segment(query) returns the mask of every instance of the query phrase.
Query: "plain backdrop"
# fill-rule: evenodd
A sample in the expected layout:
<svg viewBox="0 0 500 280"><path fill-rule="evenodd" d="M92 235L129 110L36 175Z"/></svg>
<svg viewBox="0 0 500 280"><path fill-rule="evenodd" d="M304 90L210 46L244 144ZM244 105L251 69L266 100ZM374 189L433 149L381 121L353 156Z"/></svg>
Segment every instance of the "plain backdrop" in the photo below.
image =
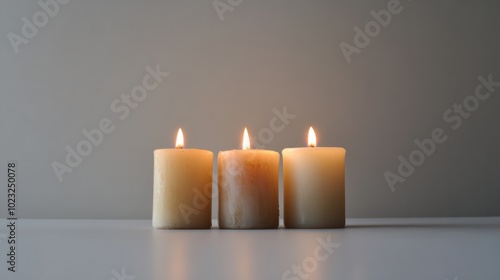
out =
<svg viewBox="0 0 500 280"><path fill-rule="evenodd" d="M344 43L355 46L356 27L363 29L375 19L370 12L385 9L390 1L221 0L214 4L225 11L220 17L212 0L144 0L71 1L63 5L29 38L23 36L24 17L30 22L44 20L38 0L1 1L0 8L0 217L7 217L7 162L17 160L17 216L23 218L150 218L152 206L153 149L173 147L177 128L183 128L188 146L212 150L216 159L217 151L240 148L244 125L256 139L261 132L266 149L280 151L284 148L305 146L307 130L311 124L316 129L320 146L341 146L346 148L346 197L347 217L484 216L500 216L500 131L500 87L468 115L456 130L442 115L465 100L471 101L480 75L500 82L499 1L448 1L401 0L401 12L392 15L385 27L370 26L373 37L346 60L340 45ZM384 175L387 171L398 175L399 155L406 159L417 147L414 141L429 138L434 128L441 128L448 136L413 172L391 190ZM73 149L86 138L81 131L95 129L107 117L115 127L75 168L58 179L52 165L55 161L64 164L68 146ZM114 101L122 107L121 95L128 96L149 72L145 68L157 66L169 75L122 119L110 108ZM295 117L280 131L269 134L270 120L284 108ZM13 34L24 37L16 52L10 40ZM214 216L217 203L213 201Z"/></svg>

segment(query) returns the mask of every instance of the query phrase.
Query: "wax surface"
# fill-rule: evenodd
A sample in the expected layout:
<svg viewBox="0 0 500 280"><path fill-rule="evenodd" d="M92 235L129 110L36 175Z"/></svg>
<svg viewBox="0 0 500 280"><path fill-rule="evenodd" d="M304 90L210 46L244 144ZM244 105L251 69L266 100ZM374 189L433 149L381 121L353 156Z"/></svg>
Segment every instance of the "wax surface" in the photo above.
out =
<svg viewBox="0 0 500 280"><path fill-rule="evenodd" d="M189 149L160 149L154 151L154 186L153 209L153 227L158 228L190 228L194 229L211 227L211 204L213 157L213 153L207 150Z"/></svg>
<svg viewBox="0 0 500 280"><path fill-rule="evenodd" d="M234 150L220 152L218 156L218 175L219 205L219 227L241 229L277 228L279 224L278 185L279 167L279 160L280 156L277 152L264 150Z"/></svg>
<svg viewBox="0 0 500 280"><path fill-rule="evenodd" d="M341 148L313 147L315 148L289 148L283 150L284 202L284 223L286 228L337 228L345 226L345 149Z"/></svg>

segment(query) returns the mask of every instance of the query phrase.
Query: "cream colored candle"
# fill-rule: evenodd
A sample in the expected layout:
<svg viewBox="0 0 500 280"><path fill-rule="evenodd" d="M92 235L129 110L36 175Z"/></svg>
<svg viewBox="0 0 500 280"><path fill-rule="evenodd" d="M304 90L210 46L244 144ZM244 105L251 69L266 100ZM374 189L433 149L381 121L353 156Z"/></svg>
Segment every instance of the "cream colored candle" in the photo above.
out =
<svg viewBox="0 0 500 280"><path fill-rule="evenodd" d="M316 139L313 129L310 127L309 138L309 147L305 148L288 148L283 150L284 202L284 223L286 228L341 228L345 226L345 157L346 151L344 148L328 147L316 147Z"/></svg>
<svg viewBox="0 0 500 280"><path fill-rule="evenodd" d="M258 229L277 228L279 224L278 185L279 167L279 153L267 150L250 150L250 146L248 134L245 127L243 150L221 151L218 155L218 176L219 206L219 227L225 229Z"/></svg>
<svg viewBox="0 0 500 280"><path fill-rule="evenodd" d="M176 146L176 149L158 149L154 151L154 185L153 204L152 223L154 228L183 229L203 229L211 227L211 204L213 157L213 153L207 150L191 149L184 149L182 132L179 128Z"/></svg>

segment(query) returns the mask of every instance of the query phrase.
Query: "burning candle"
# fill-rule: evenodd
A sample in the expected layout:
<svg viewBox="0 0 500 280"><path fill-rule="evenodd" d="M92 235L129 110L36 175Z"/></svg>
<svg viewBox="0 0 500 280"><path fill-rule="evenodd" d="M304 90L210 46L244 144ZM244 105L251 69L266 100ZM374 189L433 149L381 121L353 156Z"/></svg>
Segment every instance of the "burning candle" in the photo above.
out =
<svg viewBox="0 0 500 280"><path fill-rule="evenodd" d="M218 176L219 206L219 227L226 229L257 229L278 228L279 222L278 187L279 165L279 153L267 150L254 150L250 149L250 143L247 129L245 128L243 140L243 149L239 150L221 151L218 155Z"/></svg>
<svg viewBox="0 0 500 280"><path fill-rule="evenodd" d="M181 129L179 129L175 149L158 149L154 151L154 184L152 223L154 228L180 229L203 229L211 227L211 204L213 157L213 153L210 151L197 149L185 149L183 135Z"/></svg>
<svg viewBox="0 0 500 280"><path fill-rule="evenodd" d="M283 150L284 204L284 223L286 228L340 228L345 227L345 159L346 149L337 147L316 147L316 136L312 127L309 129L308 144L309 147L303 148L288 148Z"/></svg>

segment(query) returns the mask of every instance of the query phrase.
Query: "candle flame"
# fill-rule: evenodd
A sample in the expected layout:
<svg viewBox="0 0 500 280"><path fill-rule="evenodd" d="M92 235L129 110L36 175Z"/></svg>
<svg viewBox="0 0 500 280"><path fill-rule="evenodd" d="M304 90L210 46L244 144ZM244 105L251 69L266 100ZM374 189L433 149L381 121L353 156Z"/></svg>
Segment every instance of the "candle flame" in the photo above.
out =
<svg viewBox="0 0 500 280"><path fill-rule="evenodd" d="M316 142L317 142L315 133L312 127L310 127L308 135L308 146L312 147L316 147Z"/></svg>
<svg viewBox="0 0 500 280"><path fill-rule="evenodd" d="M245 127L243 139L242 149L245 150L249 150L250 148L250 142L248 132L246 127Z"/></svg>
<svg viewBox="0 0 500 280"><path fill-rule="evenodd" d="M181 129L182 128L179 128L176 141L176 145L175 148L178 149L182 149L184 145L184 140L183 133Z"/></svg>

